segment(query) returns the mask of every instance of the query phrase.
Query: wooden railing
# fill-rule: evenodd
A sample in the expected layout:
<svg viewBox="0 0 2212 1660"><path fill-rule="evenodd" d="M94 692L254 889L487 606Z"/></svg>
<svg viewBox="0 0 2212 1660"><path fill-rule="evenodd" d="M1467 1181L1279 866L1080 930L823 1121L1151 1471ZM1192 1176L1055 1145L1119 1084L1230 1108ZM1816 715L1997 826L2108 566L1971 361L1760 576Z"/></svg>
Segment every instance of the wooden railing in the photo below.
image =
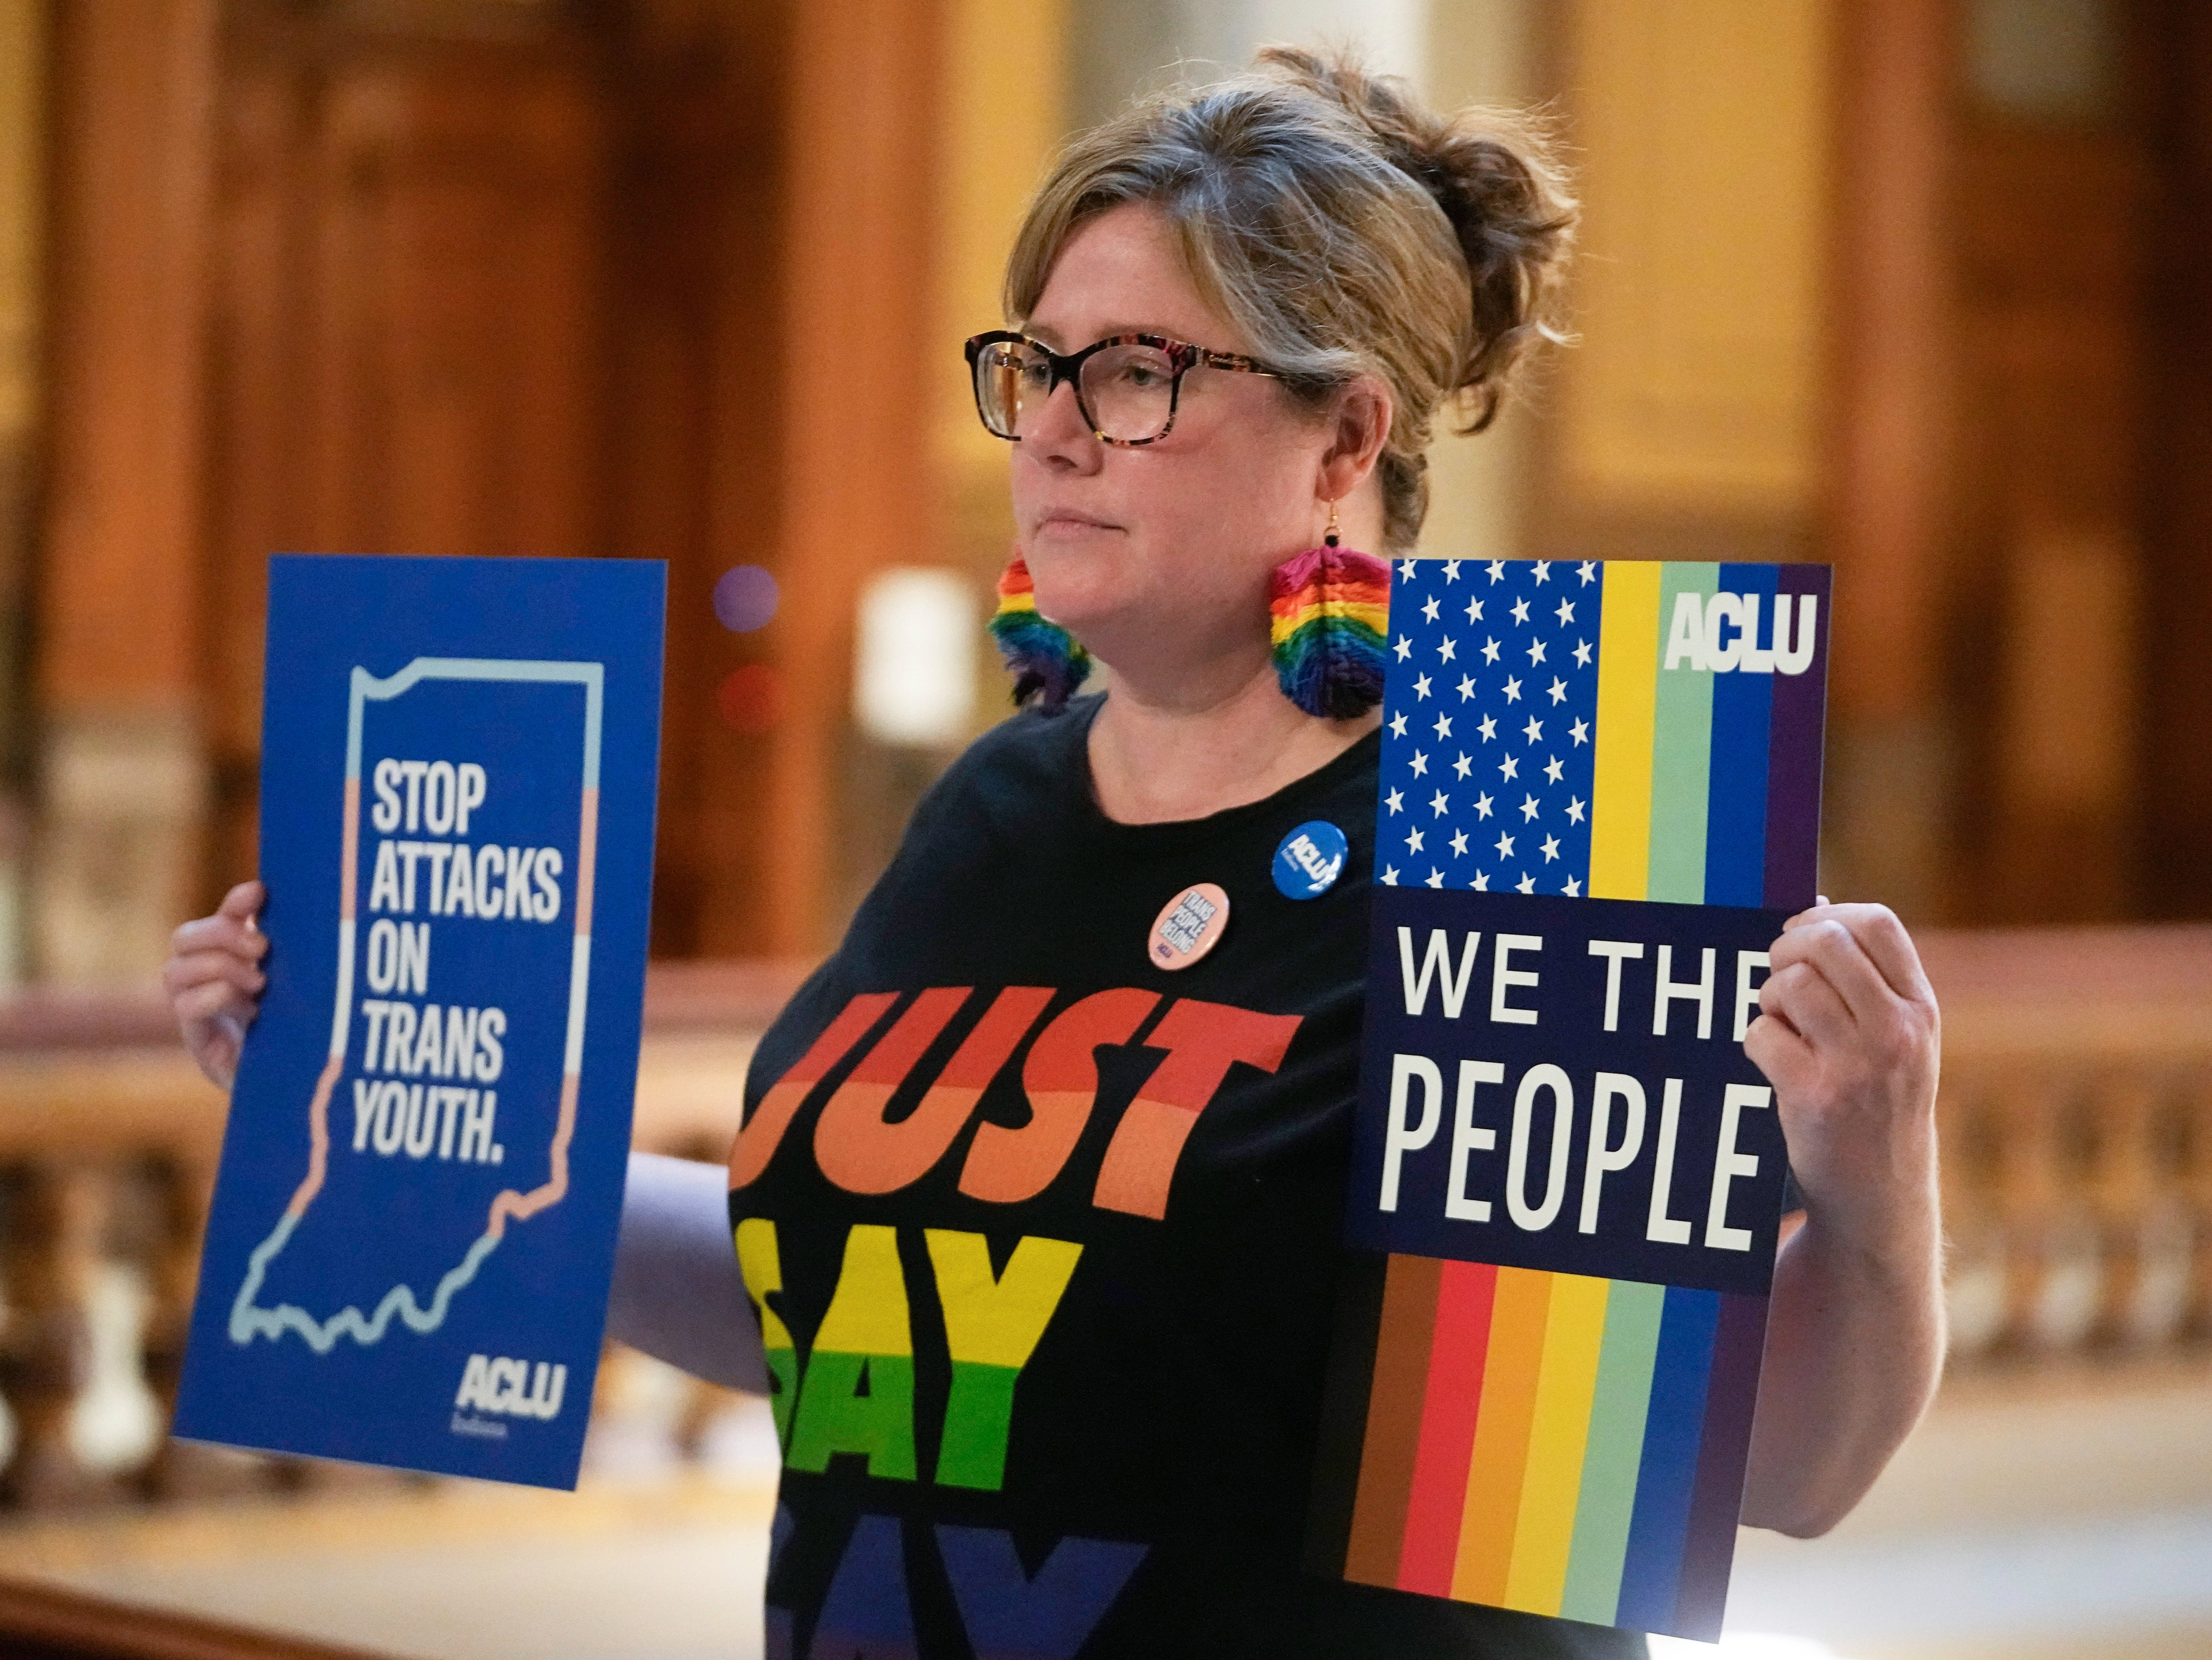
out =
<svg viewBox="0 0 2212 1660"><path fill-rule="evenodd" d="M209 1195L222 1139L226 1100L185 1058L159 996L42 993L0 1001L0 1506L35 1510L121 1499L175 1499L248 1489L313 1487L335 1474L308 1461L251 1458L167 1440L164 1431L179 1374ZM634 1136L640 1147L719 1161L726 1153L754 1039L803 977L804 964L732 963L658 966L650 974ZM691 1449L714 1403L706 1394L665 1411L668 1379L640 1381L641 1366L628 1361L607 1372L603 1394L653 1402L651 1415L674 1424L679 1453Z"/></svg>
<svg viewBox="0 0 2212 1660"><path fill-rule="evenodd" d="M2190 1351L2212 1335L2212 928L1931 935L1923 945L1945 1007L1946 1058L1941 1104L1955 1364L1967 1368ZM0 1002L0 1503L31 1511L82 1502L176 1499L244 1487L309 1488L337 1477L304 1461L253 1460L167 1441L162 1432L179 1371L224 1102L182 1055L159 999L41 994ZM651 978L638 1098L637 1145L710 1159L726 1150L753 1039L800 977L796 964L726 964L659 967ZM635 1407L633 1442L660 1436L678 1460L695 1454L721 1402L627 1358L607 1371L598 1407L611 1420Z"/></svg>
<svg viewBox="0 0 2212 1660"><path fill-rule="evenodd" d="M221 1622L110 1601L74 1590L0 1580L0 1651L13 1660L379 1660L370 1652L248 1629Z"/></svg>
<svg viewBox="0 0 2212 1660"><path fill-rule="evenodd" d="M2019 1364L2058 1355L2112 1359L2199 1347L2212 1335L2212 928L2021 931L1932 936L1923 948L1944 1008L1945 1056L1940 1106L1954 1365Z"/></svg>

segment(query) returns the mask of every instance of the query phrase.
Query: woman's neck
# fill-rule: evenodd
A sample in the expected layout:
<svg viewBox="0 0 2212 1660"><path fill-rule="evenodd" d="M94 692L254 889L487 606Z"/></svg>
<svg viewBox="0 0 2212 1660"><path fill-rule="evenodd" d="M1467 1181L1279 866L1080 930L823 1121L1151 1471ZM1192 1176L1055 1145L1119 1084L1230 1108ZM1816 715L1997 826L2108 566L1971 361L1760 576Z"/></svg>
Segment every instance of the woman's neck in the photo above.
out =
<svg viewBox="0 0 2212 1660"><path fill-rule="evenodd" d="M1115 681L1089 732L1089 759L1097 800L1106 818L1121 823L1144 824L1195 819L1265 798L1323 766L1379 724L1379 711L1338 722L1306 715L1282 695L1271 665L1220 696L1203 702L1170 705L1148 701L1129 687Z"/></svg>

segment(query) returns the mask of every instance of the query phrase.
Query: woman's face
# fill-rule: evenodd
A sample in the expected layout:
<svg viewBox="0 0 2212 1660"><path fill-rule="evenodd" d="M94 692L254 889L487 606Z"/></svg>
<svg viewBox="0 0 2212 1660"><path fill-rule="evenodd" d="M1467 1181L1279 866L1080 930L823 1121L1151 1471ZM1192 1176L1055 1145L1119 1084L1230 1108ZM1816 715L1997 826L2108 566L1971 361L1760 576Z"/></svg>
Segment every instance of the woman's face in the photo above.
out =
<svg viewBox="0 0 2212 1660"><path fill-rule="evenodd" d="M1172 430L1153 445L1129 448L1103 444L1085 426L1070 385L1061 385L1012 453L1012 496L1020 546L1033 575L1039 608L1126 678L1164 683L1158 690L1175 696L1176 681L1246 678L1267 650L1267 576L1273 566L1320 540L1326 519L1322 468L1337 426L1298 406L1279 381L1261 375L1196 367L1186 374ZM1256 346L1201 299L1187 274L1170 226L1153 208L1130 204L1100 215L1072 236L1056 259L1025 331L1063 354L1125 331L1161 334L1217 351L1257 356Z"/></svg>

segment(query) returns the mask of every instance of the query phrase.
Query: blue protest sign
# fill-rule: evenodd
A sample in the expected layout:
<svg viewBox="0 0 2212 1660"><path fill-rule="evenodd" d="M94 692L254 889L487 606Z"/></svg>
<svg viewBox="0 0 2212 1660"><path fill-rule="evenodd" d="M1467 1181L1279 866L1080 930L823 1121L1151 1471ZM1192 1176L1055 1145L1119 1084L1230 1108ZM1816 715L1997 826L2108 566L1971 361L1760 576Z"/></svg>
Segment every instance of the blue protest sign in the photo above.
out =
<svg viewBox="0 0 2212 1660"><path fill-rule="evenodd" d="M657 772L665 566L635 562L278 556L270 569L259 836L270 982L234 1086L174 1427L180 1436L550 1487L574 1486L596 1368L625 1171L641 1013Z"/></svg>

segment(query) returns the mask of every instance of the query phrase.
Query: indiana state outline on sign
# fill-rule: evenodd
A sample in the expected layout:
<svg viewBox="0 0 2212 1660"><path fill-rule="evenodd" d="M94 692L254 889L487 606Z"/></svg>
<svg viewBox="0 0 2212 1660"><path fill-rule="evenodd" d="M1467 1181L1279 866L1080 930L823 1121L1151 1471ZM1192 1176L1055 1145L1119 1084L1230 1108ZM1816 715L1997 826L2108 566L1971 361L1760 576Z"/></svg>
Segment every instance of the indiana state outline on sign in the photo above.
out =
<svg viewBox="0 0 2212 1660"><path fill-rule="evenodd" d="M604 679L601 663L421 657L386 678L351 668L343 793L336 993L328 1053L307 1105L308 1167L273 1228L252 1250L228 1316L228 1335L237 1345L295 1333L320 1355L345 1336L364 1347L381 1342L395 1317L419 1335L435 1331L510 1228L559 1206L568 1191L589 989ZM559 848L471 844L471 818L500 794L500 780L475 762L379 758L368 769L373 857L364 859L364 730L371 704L389 708L417 687L455 691L468 682L575 688L583 693L580 788L574 842ZM319 1312L286 1300L260 1301L272 1270L325 1192L335 1152L363 1182L442 1166L455 1179L469 1177L490 1191L480 1227L424 1297L404 1278L377 1294ZM416 1002L429 991L432 919L459 915L534 930L569 921L565 1034L556 1101L548 1063L511 1075L521 1052L504 1008ZM333 1144L332 1104L354 1109ZM544 1006L558 1008L557 969L548 974ZM509 1164L508 1185L486 1181L489 1169ZM531 1139L509 1147L500 1138L520 1127ZM368 905L359 903L364 863L370 866ZM517 1173L542 1171L544 1178L525 1189ZM536 1126L550 1126L542 1151Z"/></svg>

